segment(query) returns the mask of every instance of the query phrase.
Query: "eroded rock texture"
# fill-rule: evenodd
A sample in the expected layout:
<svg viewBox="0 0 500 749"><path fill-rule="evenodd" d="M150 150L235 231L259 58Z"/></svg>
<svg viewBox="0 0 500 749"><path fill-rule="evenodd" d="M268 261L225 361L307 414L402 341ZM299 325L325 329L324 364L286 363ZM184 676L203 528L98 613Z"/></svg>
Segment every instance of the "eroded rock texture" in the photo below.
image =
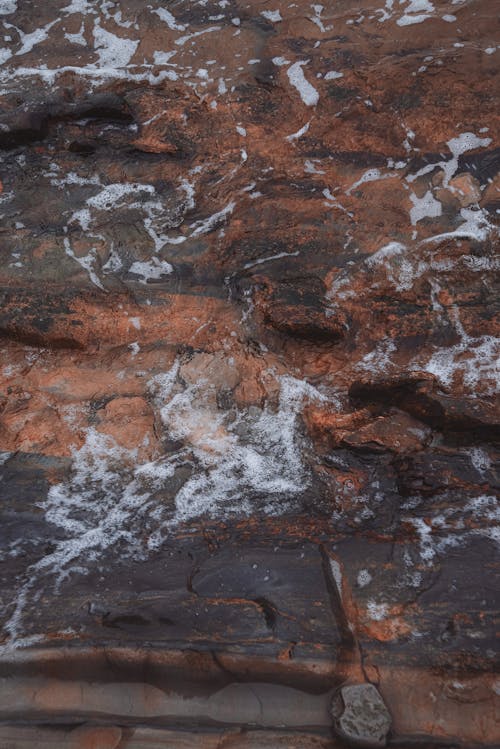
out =
<svg viewBox="0 0 500 749"><path fill-rule="evenodd" d="M490 0L342 0L336 3L211 1L0 0L0 440L1 554L0 747L221 747L327 749L344 741L333 735L331 698L342 685L373 684L386 707L390 746L498 747L498 453L497 222L500 209L499 144L499 6Z"/></svg>

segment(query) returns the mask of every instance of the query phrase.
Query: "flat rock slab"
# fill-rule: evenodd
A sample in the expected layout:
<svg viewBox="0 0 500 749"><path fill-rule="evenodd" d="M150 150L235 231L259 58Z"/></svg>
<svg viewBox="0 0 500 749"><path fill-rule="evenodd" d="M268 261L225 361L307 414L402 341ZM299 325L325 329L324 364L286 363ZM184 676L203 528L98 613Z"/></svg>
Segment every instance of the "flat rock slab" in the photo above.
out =
<svg viewBox="0 0 500 749"><path fill-rule="evenodd" d="M71 729L63 727L24 727L12 726L0 726L0 746L12 749L31 749L35 746L39 749L119 749L181 749L218 749L222 745L231 749L337 749L337 744L327 735L301 732L297 733L248 730L244 732L226 730L222 731L187 731L147 728L143 727L131 728L115 726L103 727L87 725Z"/></svg>
<svg viewBox="0 0 500 749"><path fill-rule="evenodd" d="M342 638L332 607L321 552L311 543L285 543L272 539L249 545L229 540L220 551L209 551L203 538L192 536L174 543L148 560L123 563L109 556L105 567L77 577L55 590L53 580L44 580L43 598L35 602L27 601L23 613L27 637L43 632L52 634L54 644L67 645L72 642L76 660L79 648L151 648L156 652L173 653L186 648L209 663L207 676L185 671L185 681L214 677L216 681L231 679L231 674L248 679L267 673L286 683L308 683L316 688L330 688Z"/></svg>
<svg viewBox="0 0 500 749"><path fill-rule="evenodd" d="M128 725L147 723L185 726L188 730L190 725L274 728L325 730L331 725L328 707L331 697L330 693L315 695L280 685L261 683L232 683L218 690L209 690L203 695L198 684L198 694L189 695L185 692L140 682L90 682L33 677L24 679L8 678L0 679L0 692L1 700L0 719L4 721L15 720L45 721L56 719L60 722L92 720L108 723L115 721Z"/></svg>

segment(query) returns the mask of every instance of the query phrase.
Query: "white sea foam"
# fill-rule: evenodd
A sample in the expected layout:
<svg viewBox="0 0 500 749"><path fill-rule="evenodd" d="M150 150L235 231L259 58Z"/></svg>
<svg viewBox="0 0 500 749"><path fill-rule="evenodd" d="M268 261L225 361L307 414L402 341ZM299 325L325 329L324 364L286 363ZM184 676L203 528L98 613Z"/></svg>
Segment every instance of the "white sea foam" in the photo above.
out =
<svg viewBox="0 0 500 749"><path fill-rule="evenodd" d="M460 216L464 221L454 230L434 235L423 241L423 244L427 244L454 238L461 238L472 239L480 242L485 240L495 228L489 219L487 212L483 209L465 208L460 209Z"/></svg>
<svg viewBox="0 0 500 749"><path fill-rule="evenodd" d="M300 251L299 250L292 252L284 252L278 253L274 255L264 257L244 264L243 268L246 269L262 264L286 257L298 256Z"/></svg>
<svg viewBox="0 0 500 749"><path fill-rule="evenodd" d="M164 211L161 201L149 199L155 197L156 193L154 186L138 183L114 183L104 187L85 201L85 206L71 215L68 224L77 222L88 237L102 238L99 234L93 235L90 231L95 219L94 211L105 212L125 207L129 209L142 211L144 227L152 241L156 254L168 243L174 243L177 238L170 238L157 229L157 223ZM138 262L132 265L131 272L142 277L142 282L146 284L148 279L157 279L172 271L172 265L154 256L142 263ZM93 248L86 256L79 257L75 254L67 236L64 243L66 254L84 267L93 283L100 288L104 289L96 270L96 253ZM71 172L65 177L60 180L52 179L52 183L66 187L73 185L101 185L95 177L83 178ZM105 273L115 272L123 268L123 262L112 245L109 258L102 269ZM192 184L182 181L181 187L187 196L187 206L193 203ZM179 241L185 241L182 236Z"/></svg>
<svg viewBox="0 0 500 749"><path fill-rule="evenodd" d="M174 65L169 61L178 53L175 49L174 51L155 51L153 57L155 65ZM154 117L149 120L143 124L145 125L154 120ZM156 115L156 117L160 116L164 113L163 111L160 115ZM176 73L176 80L178 77Z"/></svg>
<svg viewBox="0 0 500 749"><path fill-rule="evenodd" d="M452 154L452 159L444 163L445 178L443 184L446 186L458 168L458 158L465 152L490 145L492 141L491 137L481 138L470 132L465 132L449 140L447 144Z"/></svg>
<svg viewBox="0 0 500 749"><path fill-rule="evenodd" d="M430 0L406 0L405 13L395 22L400 26L406 26L421 23L431 17L435 10L434 6Z"/></svg>
<svg viewBox="0 0 500 749"><path fill-rule="evenodd" d="M401 243L395 242L391 242L381 248L365 261L365 265L371 269L378 267L382 268L387 278L395 287L399 291L406 291L412 288L416 279L422 275L429 268L429 264L425 260L419 259L418 255L409 256L407 247Z"/></svg>
<svg viewBox="0 0 500 749"><path fill-rule="evenodd" d="M23 647L43 638L39 635L22 639L22 620L27 605L37 601L43 591L42 582L50 582L57 587L74 571L85 572L88 564L99 558L103 551L123 542L131 555L138 551L138 536L135 525L149 510L147 492L141 493L139 484L134 478L134 466L138 451L118 447L111 438L91 428L87 431L84 445L73 453L73 475L68 481L51 487L45 500L40 503L40 508L44 511L46 520L64 532L65 538L55 541L53 550L28 568L26 572L27 581L19 592L14 609L4 628L11 637L10 647Z"/></svg>
<svg viewBox="0 0 500 749"><path fill-rule="evenodd" d="M402 517L403 521L413 526L418 536L421 561L426 565L432 565L435 557L443 554L450 548L460 547L474 539L478 535L485 537L500 547L500 504L497 497L490 495L480 495L469 499L463 504L457 505L453 503L439 514L424 519L413 515ZM468 527L464 520L468 515L476 527Z"/></svg>
<svg viewBox="0 0 500 749"><path fill-rule="evenodd" d="M6 62L6 61L12 57L12 53L10 49L6 48L0 48L0 65L1 65Z"/></svg>
<svg viewBox="0 0 500 749"><path fill-rule="evenodd" d="M13 638L21 637L23 616L27 606L35 601L37 593L52 585L58 587L72 574L83 574L108 551L119 549L120 555L142 559L160 547L176 525L201 516L248 515L258 506L268 514L283 513L308 484L310 476L303 462L303 438L298 429L298 417L306 400L326 398L308 383L289 376L278 377L279 394L278 403L241 411L223 411L217 406L216 387L210 379L190 379L177 359L170 369L151 378L148 384L153 406L166 435L182 444L174 452L158 455L146 462L138 462L138 445L119 446L113 438L91 427L86 430L84 444L73 452L72 474L67 481L51 486L46 499L39 503L46 520L58 530L53 550L26 570L27 583L22 588L14 610L5 628ZM189 466L190 474L179 490L168 489L180 466ZM171 501L156 500L155 492L170 492Z"/></svg>
<svg viewBox="0 0 500 749"><path fill-rule="evenodd" d="M478 446L470 448L469 453L470 459L472 464L477 471L483 476L491 467L491 460L488 454L485 450Z"/></svg>
<svg viewBox="0 0 500 749"><path fill-rule="evenodd" d="M328 202L326 202L323 204L330 208L334 207L339 209L350 217L352 218L353 216L352 212L348 211L337 199L335 195L327 188L322 190L323 197L324 196ZM337 191L341 188L336 188Z"/></svg>
<svg viewBox="0 0 500 749"><path fill-rule="evenodd" d="M8 15L16 12L17 8L17 0L0 0L0 15Z"/></svg>
<svg viewBox="0 0 500 749"><path fill-rule="evenodd" d="M470 132L464 132L446 142L451 153L451 158L447 160L443 160L431 164L427 164L414 174L407 175L406 180L412 182L419 177L424 175L432 171L437 167L441 168L444 173L443 182L443 186L447 187L458 168L459 158L463 153L490 145L492 141L491 138L481 138Z"/></svg>
<svg viewBox="0 0 500 749"><path fill-rule="evenodd" d="M82 177L74 172L71 171L59 179L53 178L50 180L52 185L59 187L65 187L69 185L77 185L81 186L94 185L100 185L100 179L95 175L91 177Z"/></svg>
<svg viewBox="0 0 500 749"><path fill-rule="evenodd" d="M375 12L380 14L378 21L380 22L384 22L392 18L393 10L394 0L386 0L384 8L377 9Z"/></svg>
<svg viewBox="0 0 500 749"><path fill-rule="evenodd" d="M34 31L28 34L18 30L21 42L21 47L16 53L16 55L23 55L29 53L34 47L47 39L50 30L59 20L57 19Z"/></svg>
<svg viewBox="0 0 500 749"><path fill-rule="evenodd" d="M377 181L385 178L391 176L390 174L384 175L377 169L369 169L356 181L352 184L350 188L346 191L346 195L349 195L355 189L361 185L368 182Z"/></svg>
<svg viewBox="0 0 500 749"><path fill-rule="evenodd" d="M413 225L427 217L434 218L442 215L442 206L440 202L435 199L431 191L429 189L422 198L418 198L414 193L410 193L410 199L413 204L413 206L410 211L410 218L412 225Z"/></svg>
<svg viewBox="0 0 500 749"><path fill-rule="evenodd" d="M171 30L186 31L186 26L178 23L172 13L165 8L158 8L151 11L158 15L162 21L164 21Z"/></svg>
<svg viewBox="0 0 500 749"><path fill-rule="evenodd" d="M69 5L62 8L61 12L68 14L68 15L78 13L85 15L91 12L95 12L93 7L93 3L86 0L72 0Z"/></svg>
<svg viewBox="0 0 500 749"><path fill-rule="evenodd" d="M383 603L378 603L371 598L367 603L367 611L370 618L374 621L382 621L388 617L389 611L387 604Z"/></svg>
<svg viewBox="0 0 500 749"><path fill-rule="evenodd" d="M343 77L343 73L338 71L330 71L325 74L324 79L326 81L339 79Z"/></svg>
<svg viewBox="0 0 500 749"><path fill-rule="evenodd" d="M186 35L175 40L175 44L180 46L184 46L189 40L196 38L205 34L220 30L222 28L219 26L214 26Z"/></svg>
<svg viewBox="0 0 500 749"><path fill-rule="evenodd" d="M105 187L97 194L86 201L88 206L101 210L110 210L124 204L124 198L142 193L146 193L151 195L155 194L155 188L149 184L127 183L113 183Z"/></svg>
<svg viewBox="0 0 500 749"><path fill-rule="evenodd" d="M129 273L130 273L140 276L140 282L146 284L147 284L148 280L157 280L164 276L172 273L173 269L171 264L156 257L152 257L149 261L137 261L132 264L129 269Z"/></svg>
<svg viewBox="0 0 500 749"><path fill-rule="evenodd" d="M84 25L82 24L78 33L74 34L69 33L65 33L64 36L70 43L85 47L87 46L87 42L84 35Z"/></svg>
<svg viewBox="0 0 500 749"><path fill-rule="evenodd" d="M187 210L192 210L195 206L195 188L194 183L190 181L185 178L182 178L180 184L181 189L183 190L186 196L186 206Z"/></svg>
<svg viewBox="0 0 500 749"><path fill-rule="evenodd" d="M448 313L460 341L452 346L437 348L427 362L416 359L414 364L435 375L443 387L451 387L456 377L460 378L463 386L470 395L493 395L497 390L500 379L500 339L492 335L467 334L460 320L458 307L452 307ZM364 266L372 272L382 272L398 291L408 291L424 273L430 273L431 301L434 310L440 318L443 313L438 296L440 289L437 279L440 273L448 272L455 267L456 261L449 259L436 259L425 248L433 241L447 237L460 236L484 239L491 227L489 223L480 228L475 224L466 228L462 225L457 231L433 237L420 243L419 247L411 253L405 245L397 242L390 242L364 261ZM363 369L376 370L379 361L385 367L390 364L383 341L356 366ZM350 275L344 274L336 279L329 294L331 300L347 298L352 296ZM478 270L491 267L487 263L481 262ZM481 211L470 211L475 218ZM468 260L467 265L473 264L473 260Z"/></svg>
<svg viewBox="0 0 500 749"><path fill-rule="evenodd" d="M316 106L319 100L319 96L318 92L306 78L302 69L306 65L308 61L298 61L291 66L287 71L288 78L290 83L298 92L302 100L306 106Z"/></svg>
<svg viewBox="0 0 500 749"><path fill-rule="evenodd" d="M456 332L460 338L460 342L450 347L437 349L425 366L426 370L435 375L445 387L449 387L458 373L462 376L463 386L475 396L480 385L482 394L491 395L497 392L500 381L500 338L489 335L477 336L472 336L466 332L461 322L458 308L454 306L450 311L450 317L453 322Z"/></svg>
<svg viewBox="0 0 500 749"><path fill-rule="evenodd" d="M282 56L276 56L272 58L273 65L274 64L279 67L289 64L291 62Z"/></svg>
<svg viewBox="0 0 500 749"><path fill-rule="evenodd" d="M324 170L317 169L314 163L314 161L318 161L316 160L305 160L304 165L304 172L312 174L325 174Z"/></svg>
<svg viewBox="0 0 500 749"><path fill-rule="evenodd" d="M500 339L490 335L471 335L466 332L460 320L458 308L452 307L448 313L460 339L458 343L448 347L438 348L426 363L416 360L415 365L422 366L427 371L435 375L444 387L450 387L457 376L461 378L463 386L473 396L480 392L485 395L491 395L496 391L500 377ZM442 316L442 309L438 299L439 286L436 274L454 269L454 261L450 259L441 260L422 256L422 250L434 237L420 244L420 250L410 255L406 246L393 241L380 249L364 262L369 269L381 268L390 282L401 292L411 289L416 280L428 271L432 272L431 281L431 302L438 316ZM330 298L350 296L350 277L343 276L336 280L330 293ZM376 353L372 351L358 366L364 368L372 368L377 360ZM453 232L439 237L458 235Z"/></svg>
<svg viewBox="0 0 500 749"><path fill-rule="evenodd" d="M299 139L309 130L310 125L310 121L303 126L298 130L285 138L288 142L292 142Z"/></svg>
<svg viewBox="0 0 500 749"><path fill-rule="evenodd" d="M13 78L29 78L34 76L39 78L48 84L54 85L58 77L67 73L73 73L79 76L91 78L97 84L101 83L107 79L118 80L125 80L133 82L146 82L152 85L158 85L167 80L177 80L177 74L170 69L157 72L151 69L151 65L140 65L134 66L130 65L125 68L110 67L102 67L94 65L80 66L67 65L57 68L35 67L18 67L6 71L0 78L2 82L7 83ZM146 68L146 72L133 72L132 69L142 69Z"/></svg>
<svg viewBox="0 0 500 749"><path fill-rule="evenodd" d="M306 383L291 377L281 377L280 382L280 396L277 410L267 407L256 414L240 414L235 422L228 421L228 415L214 410L213 392L209 383L199 382L174 395L161 409L161 418L166 429L173 438L185 440L191 446L200 468L184 485L175 498L177 520L186 520L205 513L234 512L251 512L252 498L266 496L266 505L269 512L275 512L274 496L288 497L302 491L308 482L302 462L299 439L296 429L297 416L305 398L321 398L320 394Z"/></svg>
<svg viewBox="0 0 500 749"><path fill-rule="evenodd" d="M480 522L480 527L473 529L470 533L474 535L480 535L489 538L500 547L500 503L497 496L489 495L480 495L468 501L464 508L465 512L470 512L475 521Z"/></svg>
<svg viewBox="0 0 500 749"><path fill-rule="evenodd" d="M309 16L309 20L311 20L319 29L323 34L334 27L330 26L326 29L321 18L322 13L324 9L323 5L317 4L312 4L311 8L315 11L313 16Z"/></svg>
<svg viewBox="0 0 500 749"><path fill-rule="evenodd" d="M279 10L264 10L266 11L261 11L261 15L268 20L274 23L278 23L278 22L282 21L282 18Z"/></svg>
<svg viewBox="0 0 500 749"><path fill-rule="evenodd" d="M361 369L372 374L380 374L385 373L391 368L392 364L391 355L396 352L396 347L393 341L388 338L377 343L375 348L363 357L361 361L356 366L357 369Z"/></svg>
<svg viewBox="0 0 500 749"><path fill-rule="evenodd" d="M181 198L171 207L167 209L162 199L157 194L154 186L141 183L114 183L103 187L96 177L82 177L72 172L61 179L53 177L50 182L60 187L99 185L101 189L94 195L86 199L83 207L72 213L68 221L68 226L78 223L87 236L102 239L102 234L92 232L98 218L102 219L102 214L120 209L141 213L144 228L151 240L154 252L152 257L134 262L130 268L130 272L141 277L141 282L146 283L151 279L158 279L162 276L172 272L172 266L158 256L166 245L177 245L183 243L190 237L196 237L214 230L230 216L236 204L233 200L222 209L207 217L192 223L189 228L191 233L169 234L171 230L178 228L184 221L184 215L195 207L195 182L184 178L180 180L178 188ZM103 288L96 274L95 265L96 258L94 251L83 257L75 256L69 242L65 241L65 248L68 255L85 267L93 283ZM106 273L112 273L123 268L123 262L113 245L109 257L102 269ZM242 161L246 160L246 153L242 150Z"/></svg>
<svg viewBox="0 0 500 749"><path fill-rule="evenodd" d="M439 349L434 353L425 365L425 370L435 375L445 387L450 387L457 375L461 376L465 387L473 396L478 394L478 387L484 395L492 395L498 391L498 384L500 380L500 338L488 335L474 337L466 335L462 337L461 342L453 346Z"/></svg>
<svg viewBox="0 0 500 749"><path fill-rule="evenodd" d="M372 576L367 569L361 569L357 576L357 583L359 587L365 587L370 584L372 580Z"/></svg>
<svg viewBox="0 0 500 749"><path fill-rule="evenodd" d="M100 26L98 19L94 26L93 33L95 41L95 49L99 58L99 67L104 68L123 68L128 65L140 42L117 36L108 31Z"/></svg>
<svg viewBox="0 0 500 749"><path fill-rule="evenodd" d="M95 270L95 268L97 257L95 249L93 247L85 256L77 256L74 252L69 239L65 236L64 241L64 248L67 255L78 263L83 268L84 268L93 284L102 290L105 290Z"/></svg>
<svg viewBox="0 0 500 749"><path fill-rule="evenodd" d="M190 228L193 229L191 236L196 237L211 231L215 228L229 216L231 215L236 204L232 200L226 207L204 219L193 223Z"/></svg>
<svg viewBox="0 0 500 749"><path fill-rule="evenodd" d="M367 259L366 263L369 267L377 264L382 263L388 259L406 252L406 246L401 243L393 241L380 248Z"/></svg>

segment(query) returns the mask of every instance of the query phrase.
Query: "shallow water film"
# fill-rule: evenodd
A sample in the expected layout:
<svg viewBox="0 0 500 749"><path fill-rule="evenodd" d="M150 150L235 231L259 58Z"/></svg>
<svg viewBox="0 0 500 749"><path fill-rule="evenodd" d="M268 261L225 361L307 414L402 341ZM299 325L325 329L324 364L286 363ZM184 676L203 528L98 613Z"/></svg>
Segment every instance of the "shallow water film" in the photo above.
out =
<svg viewBox="0 0 500 749"><path fill-rule="evenodd" d="M322 4L263 0L0 0L0 749L339 749L344 746L491 749L500 745L498 444L499 435L500 4L487 0L341 0Z"/></svg>

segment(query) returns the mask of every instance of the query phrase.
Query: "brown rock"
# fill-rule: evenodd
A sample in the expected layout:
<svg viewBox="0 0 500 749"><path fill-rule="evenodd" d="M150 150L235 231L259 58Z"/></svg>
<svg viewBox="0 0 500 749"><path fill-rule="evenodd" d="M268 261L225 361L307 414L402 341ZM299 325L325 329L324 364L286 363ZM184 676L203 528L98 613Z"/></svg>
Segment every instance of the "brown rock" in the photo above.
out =
<svg viewBox="0 0 500 749"><path fill-rule="evenodd" d="M83 726L72 731L69 737L70 741L69 745L75 749L116 749L120 743L122 738L122 730L118 727L89 727Z"/></svg>
<svg viewBox="0 0 500 749"><path fill-rule="evenodd" d="M463 173L465 174L460 174L450 180L449 185L450 190L456 195L462 207L467 207L471 205L479 203L481 196L481 191L479 182L469 173Z"/></svg>
<svg viewBox="0 0 500 749"><path fill-rule="evenodd" d="M417 11L408 3L287 4L198 2L30 3L0 2L4 30L0 58L0 560L1 746L240 747L332 747L330 701L336 690L376 685L393 719L390 743L491 747L500 744L495 720L497 531L498 457L498 291L496 287L499 200L496 14L491 2L441 2Z"/></svg>

